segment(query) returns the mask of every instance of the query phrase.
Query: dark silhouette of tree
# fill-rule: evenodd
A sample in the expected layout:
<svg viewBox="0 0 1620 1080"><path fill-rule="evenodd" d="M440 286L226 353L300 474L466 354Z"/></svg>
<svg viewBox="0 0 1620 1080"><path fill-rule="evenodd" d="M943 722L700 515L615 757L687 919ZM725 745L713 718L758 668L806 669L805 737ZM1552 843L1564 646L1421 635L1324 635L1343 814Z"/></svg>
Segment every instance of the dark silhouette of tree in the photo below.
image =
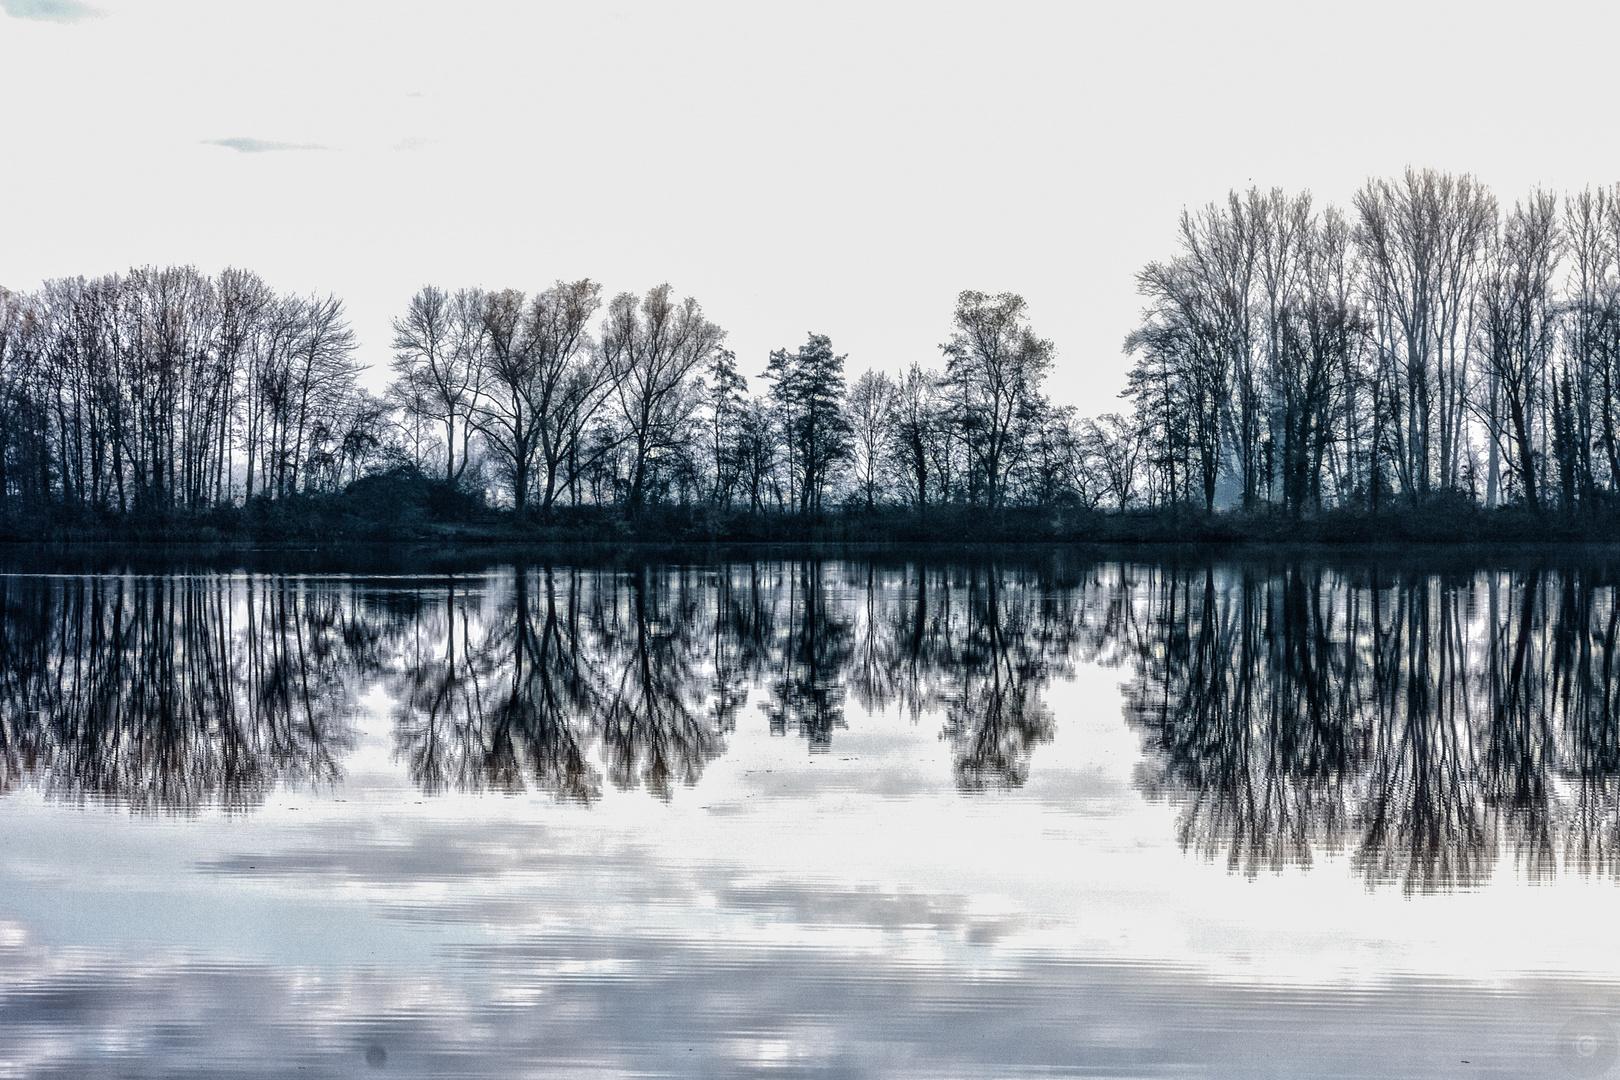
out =
<svg viewBox="0 0 1620 1080"><path fill-rule="evenodd" d="M1515 479L1532 513L1541 512L1536 443L1531 434L1541 400L1550 394L1547 377L1557 322L1552 294L1552 277L1560 246L1556 201L1549 193L1535 192L1527 205L1516 204L1501 235L1492 239L1479 287L1478 336L1490 392L1486 404L1487 429L1494 446L1503 447L1508 460L1516 466ZM1572 486L1565 492L1567 500L1573 500Z"/></svg>
<svg viewBox="0 0 1620 1080"><path fill-rule="evenodd" d="M1600 476L1606 478L1606 494L1620 490L1620 442L1616 436L1616 398L1620 391L1620 273L1616 270L1620 252L1615 242L1620 236L1620 192L1613 188L1586 189L1566 200L1564 228L1571 267L1565 310L1564 338L1567 364L1575 394L1577 423L1570 447L1579 456L1580 498L1588 503L1597 502ZM1593 453L1602 453L1601 465L1593 462Z"/></svg>
<svg viewBox="0 0 1620 1080"><path fill-rule="evenodd" d="M485 376L489 332L485 322L485 297L482 290L464 289L452 294L429 284L415 293L404 316L393 320L395 358L391 366L397 377L392 387L392 398L410 419L444 425L444 473L447 481L460 480L470 461L472 432L477 421Z"/></svg>
<svg viewBox="0 0 1620 1080"><path fill-rule="evenodd" d="M1307 200L1300 198L1291 210L1296 222L1288 234L1292 247L1268 251L1261 263L1270 301L1270 445L1277 450L1282 505L1296 516L1322 507L1323 473L1331 465L1340 478L1339 489L1348 489L1358 439L1349 395L1353 390L1353 373L1364 332L1354 301L1348 246L1349 228L1338 212L1330 208L1319 217L1309 217ZM1336 463L1330 454L1340 443L1347 458ZM1278 264L1294 263L1285 270Z"/></svg>
<svg viewBox="0 0 1620 1080"><path fill-rule="evenodd" d="M739 411L736 448L740 488L747 496L748 509L755 513L763 512L773 501L780 503L780 489L773 481L778 460L778 443L772 411L763 401L751 400Z"/></svg>
<svg viewBox="0 0 1620 1080"><path fill-rule="evenodd" d="M1408 169L1400 180L1371 180L1355 197L1356 241L1367 266L1366 284L1375 312L1373 324L1376 349L1389 362L1380 368L1390 380L1386 400L1394 462L1402 488L1417 506L1434 487L1455 488L1460 476L1467 385L1466 322L1481 256L1496 210L1494 198L1472 177Z"/></svg>
<svg viewBox="0 0 1620 1080"><path fill-rule="evenodd" d="M764 377L772 381L771 395L779 407L789 469L789 494L801 513L819 512L834 471L851 453L851 425L844 409L845 382L843 373L846 357L834 354L828 336L811 333L806 344L793 353L783 348L772 352Z"/></svg>
<svg viewBox="0 0 1620 1080"><path fill-rule="evenodd" d="M848 395L851 455L855 490L870 512L888 487L890 430L894 426L895 386L885 373L869 371L857 378Z"/></svg>
<svg viewBox="0 0 1620 1080"><path fill-rule="evenodd" d="M710 359L725 337L723 330L706 319L696 300L689 297L677 303L667 283L651 289L642 300L626 292L611 301L602 329L602 356L614 381L615 396L629 453L626 504L632 514L642 506L661 463L685 445L691 434L692 389L688 378Z"/></svg>
<svg viewBox="0 0 1620 1080"><path fill-rule="evenodd" d="M943 420L937 392L938 377L914 363L895 385L891 411L890 446L905 499L923 515L927 511L933 462Z"/></svg>
<svg viewBox="0 0 1620 1080"><path fill-rule="evenodd" d="M1086 442L1085 464L1095 474L1100 472L1099 498L1104 488L1119 510L1127 510L1136 496L1141 458L1147 442L1147 431L1139 418L1110 413L1086 422L1080 437Z"/></svg>
<svg viewBox="0 0 1620 1080"><path fill-rule="evenodd" d="M594 455L606 450L602 444L588 448L585 432L612 391L614 374L611 366L598 362L586 326L600 305L600 286L586 279L571 283L559 282L534 298L528 312L528 336L535 357L529 394L538 420L542 512L548 515L562 487L573 488L582 472L593 464Z"/></svg>
<svg viewBox="0 0 1620 1080"><path fill-rule="evenodd" d="M534 467L544 424L536 394L538 349L532 337L534 326L526 317L526 297L521 291L508 289L488 294L483 303L483 316L488 352L486 367L487 381L474 422L486 445L493 453L507 481L515 509L521 517L528 504Z"/></svg>
<svg viewBox="0 0 1620 1080"><path fill-rule="evenodd" d="M1227 395L1227 359L1218 318L1200 291L1196 277L1184 263L1166 264L1151 264L1138 275L1138 289L1149 301L1146 322L1126 339L1126 352L1141 355L1130 375L1129 392L1154 433L1152 457L1161 476L1160 485L1171 508L1189 497L1194 483L1199 484L1206 513L1213 510L1222 457L1222 411Z"/></svg>
<svg viewBox="0 0 1620 1080"><path fill-rule="evenodd" d="M712 485L710 496L715 505L724 510L730 509L735 495L757 459L751 460L752 445L746 427L746 381L737 371L735 354L725 349L715 349L707 366L702 394L708 415L708 423L705 440ZM751 489L757 493L757 478Z"/></svg>
<svg viewBox="0 0 1620 1080"><path fill-rule="evenodd" d="M1050 341L1037 337L1028 325L1025 300L1011 292L994 296L969 290L959 295L953 318L954 335L940 347L946 356L945 379L951 389L956 419L991 510L1003 505L1012 473L1024 460L1032 433L1044 404L1040 387L1053 362L1054 347Z"/></svg>

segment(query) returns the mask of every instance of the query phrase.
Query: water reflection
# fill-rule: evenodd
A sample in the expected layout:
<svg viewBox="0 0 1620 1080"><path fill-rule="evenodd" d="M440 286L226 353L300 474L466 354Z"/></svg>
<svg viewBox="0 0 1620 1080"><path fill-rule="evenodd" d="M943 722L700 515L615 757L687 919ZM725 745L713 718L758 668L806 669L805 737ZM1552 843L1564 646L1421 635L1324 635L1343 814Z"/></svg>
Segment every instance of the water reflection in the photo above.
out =
<svg viewBox="0 0 1620 1080"><path fill-rule="evenodd" d="M320 783L335 779L352 738L345 717L348 678L369 660L375 633L343 589L247 578L191 577L61 579L0 577L0 784L8 791L22 781L37 783L50 795L70 800L115 799L139 810L193 810L214 802L235 810L257 805L277 782Z"/></svg>
<svg viewBox="0 0 1620 1080"><path fill-rule="evenodd" d="M846 695L870 711L897 705L914 720L938 714L963 790L1016 786L1027 778L1031 753L1055 730L1043 686L1075 661L1081 591L1034 570L928 566L884 567L808 560L701 568L547 568L433 580L217 575L0 578L5 633L0 655L0 741L6 786L35 782L53 796L109 798L142 810L253 807L277 783L335 782L351 744L350 703L379 681L395 702L395 754L424 793L535 790L588 804L608 785L669 798L678 786L695 784L724 748L751 696L772 733L802 739L811 752L826 752L845 725Z"/></svg>
<svg viewBox="0 0 1620 1080"><path fill-rule="evenodd" d="M1181 843L1249 874L1310 861L1317 851L1345 851L1369 883L1395 881L1411 892L1477 884L1489 875L1503 849L1532 880L1552 875L1562 860L1589 872L1617 874L1615 646L1619 612L1611 575L1583 568L1515 573L1340 572L1298 565L1264 569L1209 566L1153 573L1144 581L1153 629L1136 651L1126 710L1150 752L1140 774L1143 789L1181 804Z"/></svg>
<svg viewBox="0 0 1620 1080"><path fill-rule="evenodd" d="M1180 843L1249 876L1343 853L1366 880L1422 891L1478 884L1491 874L1503 850L1532 879L1568 866L1620 876L1620 751L1616 675L1620 614L1612 572L1602 565L1489 572L1280 563L1129 566L1053 559L1012 564L802 560L679 567L547 567L427 579L221 575L0 577L0 785L36 785L55 799L116 801L142 811L254 808L276 784L335 784L355 740L350 703L380 685L394 702L393 753L421 792L539 792L588 805L609 787L666 798L699 781L741 723L758 723L818 754L833 747L852 706L934 726L950 753L955 784L963 793L1020 787L1057 726L1047 690L1084 663L1124 669L1125 716L1143 738L1140 790L1177 805Z"/></svg>
<svg viewBox="0 0 1620 1080"><path fill-rule="evenodd" d="M538 790L588 803L600 794L603 780L623 790L642 788L667 800L678 785L696 785L707 765L721 754L752 694L772 734L802 738L811 752L826 752L845 723L846 694L871 711L899 702L913 717L941 713L963 789L1022 784L1033 746L1052 737L1051 713L1039 698L1046 678L1069 663L1069 635L1047 633L1045 592L997 570L887 569L808 561L709 568L642 568L628 573L588 568L548 568L485 581L477 591L450 582L413 620L392 670L398 751L423 791Z"/></svg>

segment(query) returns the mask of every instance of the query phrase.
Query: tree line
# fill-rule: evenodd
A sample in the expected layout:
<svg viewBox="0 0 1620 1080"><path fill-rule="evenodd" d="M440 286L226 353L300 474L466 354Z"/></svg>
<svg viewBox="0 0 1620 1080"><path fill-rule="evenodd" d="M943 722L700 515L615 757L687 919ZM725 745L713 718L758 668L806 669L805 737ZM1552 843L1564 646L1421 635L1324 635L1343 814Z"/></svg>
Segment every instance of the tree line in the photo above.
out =
<svg viewBox="0 0 1620 1080"><path fill-rule="evenodd" d="M1519 506L1536 516L1613 508L1620 474L1620 185L1560 196L1537 188L1507 208L1475 177L1409 168L1401 177L1369 179L1346 211L1277 189L1232 191L1224 201L1182 213L1175 254L1136 275L1145 309L1123 346L1131 361L1123 407L1088 418L1046 396L1057 350L1031 328L1026 302L1015 294L961 293L935 369L915 364L897 377L872 369L846 382L845 362L824 334L771 353L755 396L716 328L688 340L686 321L660 328L673 306L667 289L614 299L596 340L580 328L598 301L592 283L560 284L529 302L534 373L504 367L481 404L478 349L435 355L432 340L475 340L476 325L460 322L429 333L431 311L491 302L483 293L418 293L396 341L405 412L445 427L443 438L418 450L422 461L466 462L466 432L517 429L514 400L533 407L543 507L566 494L570 503L672 501L754 512L946 507L1070 507L1080 510L1315 512ZM513 439L489 440L499 475L523 476L523 448ZM466 414L461 457L443 450L459 407ZM679 362L657 351L691 339L708 349ZM522 505L522 481L512 480L511 499Z"/></svg>
<svg viewBox="0 0 1620 1080"><path fill-rule="evenodd" d="M1285 513L1521 507L1535 517L1612 508L1620 482L1620 184L1562 197L1537 189L1506 208L1472 176L1409 169L1401 178L1369 180L1345 212L1304 195L1254 188L1181 216L1175 255L1138 273L1143 318L1123 343L1131 362L1122 408L1088 418L1045 393L1058 357L1016 293L961 292L935 367L853 373L825 333L770 352L751 374L698 302L665 286L608 297L596 281L558 282L542 290L422 287L394 320L389 386L377 397L360 388L355 338L336 297L281 296L248 271L143 268L101 278L51 280L32 295L0 291L0 509L77 508L112 514L233 507L343 490L366 475L411 473L522 517L550 521L560 507L614 507L633 521L648 506L705 507L724 515L816 517L902 508L925 521L937 509L1120 511Z"/></svg>
<svg viewBox="0 0 1620 1080"><path fill-rule="evenodd" d="M240 500L338 489L377 464L387 418L386 405L359 389L355 338L337 297L279 295L253 273L230 268L211 278L190 267L145 268L94 279L54 279L33 295L0 290L0 502L8 511L65 505L120 513L202 507Z"/></svg>
<svg viewBox="0 0 1620 1080"><path fill-rule="evenodd" d="M1024 300L1013 294L961 293L939 371L915 365L898 379L872 369L849 381L845 361L826 334L810 333L803 345L772 350L757 379L766 385L752 396L737 357L694 298L678 301L668 285L603 301L596 282L560 282L540 292L421 289L395 324L393 382L388 393L404 431L403 456L415 467L460 482L473 473L520 512L533 507L543 516L559 504L621 504L632 513L651 502L703 503L727 512L817 514L838 506L974 504L993 508L1017 501L1039 501L1090 483L1074 450L1084 433L1072 410L1053 406L1041 392L1055 349L1031 330Z"/></svg>
<svg viewBox="0 0 1620 1080"><path fill-rule="evenodd" d="M606 299L595 281L559 282L541 291L421 288L393 322L391 380L381 397L360 387L356 340L337 297L280 296L253 273L229 268L213 278L190 267L146 268L98 278L49 280L37 293L0 292L0 506L10 512L64 507L113 514L204 509L337 491L367 475L407 468L540 519L559 506L617 506L632 515L648 504L704 504L727 512L813 515L849 506L969 504L996 507L1092 489L1077 449L1087 432L1072 410L1053 406L1041 392L1055 350L1032 331L1021 297L967 292L959 297L940 370L913 367L897 379L877 370L846 380L846 359L823 333L767 356L754 396L724 333L693 298L679 298L668 285Z"/></svg>
<svg viewBox="0 0 1620 1080"><path fill-rule="evenodd" d="M1620 450L1616 437L1620 367L1620 187L1590 189L1562 198L1539 188L1506 208L1473 176L1410 169L1399 179L1372 179L1355 194L1350 210L1314 206L1310 195L1254 188L1180 217L1175 257L1145 266L1136 279L1146 302L1142 323L1125 342L1133 359L1128 393L1135 410L1121 434L1140 458L1138 498L1147 506L1214 508L1226 484L1231 502L1246 509L1274 506L1299 514L1328 507L1434 506L1436 500L1570 512L1610 505L1620 488Z"/></svg>

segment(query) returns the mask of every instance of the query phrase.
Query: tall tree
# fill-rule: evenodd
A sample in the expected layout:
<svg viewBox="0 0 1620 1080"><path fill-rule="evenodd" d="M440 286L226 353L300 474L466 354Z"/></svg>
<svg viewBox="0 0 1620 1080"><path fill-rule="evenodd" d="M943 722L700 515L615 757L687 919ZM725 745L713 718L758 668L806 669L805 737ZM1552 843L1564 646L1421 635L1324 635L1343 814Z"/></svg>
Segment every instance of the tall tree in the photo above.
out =
<svg viewBox="0 0 1620 1080"><path fill-rule="evenodd" d="M614 395L625 430L629 468L627 505L632 515L641 509L660 456L679 448L689 434L689 376L703 364L724 339L724 331L706 319L698 302L690 297L677 303L667 282L648 291L644 298L621 292L609 305L602 329L602 357L613 377Z"/></svg>
<svg viewBox="0 0 1620 1080"><path fill-rule="evenodd" d="M967 290L959 295L952 322L956 332L941 346L946 358L945 379L952 389L959 425L991 510L1001 506L1011 472L1022 462L1039 411L1042 383L1051 366L1054 348L1049 340L1038 338L1028 324L1025 300L1014 293L993 295Z"/></svg>
<svg viewBox="0 0 1620 1080"><path fill-rule="evenodd" d="M354 356L357 341L344 315L342 301L331 294L325 298L312 297L302 304L303 320L292 356L291 386L286 402L289 413L281 429L283 438L278 459L281 469L277 485L282 494L298 489L302 469L308 464L309 439L322 419L350 391L359 368Z"/></svg>
<svg viewBox="0 0 1620 1080"><path fill-rule="evenodd" d="M1226 448L1236 460L1245 509L1255 507L1264 478L1260 436L1265 417L1263 344L1256 341L1256 297L1262 250L1273 247L1265 234L1285 232L1288 210L1278 192L1270 200L1252 188L1246 198L1230 191L1225 207L1213 204L1198 214L1182 213L1180 235L1183 256L1178 260L1181 283L1196 307L1204 347L1213 349L1219 372L1220 414ZM1287 237L1279 235L1277 245L1287 250ZM1273 261L1280 266L1287 264L1286 255Z"/></svg>
<svg viewBox="0 0 1620 1080"><path fill-rule="evenodd" d="M1139 459L1146 440L1146 431L1140 417L1126 417L1118 413L1109 413L1085 424L1085 437L1091 448L1089 458L1102 474L1108 493L1112 495L1117 509L1128 510L1135 495Z"/></svg>
<svg viewBox="0 0 1620 1080"><path fill-rule="evenodd" d="M885 485L888 471L890 436L896 402L896 386L885 373L869 370L856 379L848 394L848 416L851 428L855 486L869 511L874 507Z"/></svg>
<svg viewBox="0 0 1620 1080"><path fill-rule="evenodd" d="M1565 200L1564 228L1570 265L1563 339L1575 377L1573 381L1579 407L1578 451L1581 459L1581 486L1588 495L1596 491L1600 472L1609 491L1620 491L1620 434L1616 430L1616 412L1620 407L1620 267L1620 184L1612 188L1587 189ZM1595 468L1590 458L1594 451L1602 454L1602 465Z"/></svg>
<svg viewBox="0 0 1620 1080"><path fill-rule="evenodd" d="M790 483L802 514L820 510L834 467L846 459L850 451L850 423L844 412L844 357L834 353L828 336L811 333L806 343L793 353L783 348L772 352L765 376L773 381L772 395L779 405L789 453Z"/></svg>
<svg viewBox="0 0 1620 1080"><path fill-rule="evenodd" d="M908 501L924 514L927 510L931 468L940 420L937 396L938 376L914 363L895 385L891 410L890 449Z"/></svg>
<svg viewBox="0 0 1620 1080"><path fill-rule="evenodd" d="M526 332L532 357L528 370L529 384L525 391L536 417L542 481L542 513L549 514L562 485L570 482L590 461L581 461L580 445L587 428L611 390L613 375L611 366L591 361L593 344L587 332L588 322L600 306L600 286L586 278L572 283L558 282L534 298L528 311Z"/></svg>
<svg viewBox="0 0 1620 1080"><path fill-rule="evenodd" d="M1462 459L1467 383L1466 356L1471 293L1496 211L1494 198L1473 177L1407 169L1401 181L1371 180L1353 198L1358 222L1353 236L1367 268L1366 287L1379 316L1374 322L1378 347L1386 353L1400 381L1389 388L1388 401L1400 483L1415 506L1435 487L1455 488Z"/></svg>
<svg viewBox="0 0 1620 1080"><path fill-rule="evenodd" d="M395 358L391 366L396 375L392 395L397 406L423 419L444 425L444 476L450 482L460 478L468 465L471 434L482 388L487 332L484 317L484 296L481 290L462 290L452 295L430 284L412 296L405 315L393 320ZM458 434L462 452L456 453Z"/></svg>
<svg viewBox="0 0 1620 1080"><path fill-rule="evenodd" d="M483 306L483 321L488 345L487 382L473 424L497 459L507 481L516 510L521 517L527 508L542 424L533 393L536 357L531 324L526 318L526 296L520 290L506 289L487 294Z"/></svg>
<svg viewBox="0 0 1620 1080"><path fill-rule="evenodd" d="M746 379L738 373L735 354L728 349L715 349L706 368L702 396L707 413L705 444L711 476L711 500L720 509L729 509L744 468L741 449L743 435L740 426L747 388Z"/></svg>
<svg viewBox="0 0 1620 1080"><path fill-rule="evenodd" d="M1213 511L1223 443L1221 423L1226 402L1228 344L1220 312L1214 311L1196 273L1182 259L1168 264L1151 263L1138 274L1138 290L1149 300L1144 324L1126 338L1125 351L1140 356L1129 376L1128 393L1148 420L1154 435L1151 453L1160 474L1160 487L1173 509L1197 479L1206 512Z"/></svg>
<svg viewBox="0 0 1620 1080"><path fill-rule="evenodd" d="M1480 290L1479 349L1489 378L1500 390L1506 425L1492 425L1491 437L1510 441L1518 479L1528 507L1534 512L1541 510L1534 426L1538 411L1548 406L1546 379L1556 326L1552 281L1562 244L1555 197L1538 190L1524 203L1516 203L1499 238L1492 243Z"/></svg>
<svg viewBox="0 0 1620 1080"><path fill-rule="evenodd" d="M1297 516L1309 508L1321 507L1322 477L1331 443L1346 436L1337 430L1339 397L1345 388L1344 378L1360 341L1361 325L1350 292L1347 223L1331 208L1321 216L1301 221L1292 235L1292 250L1285 256L1297 264L1290 273L1291 280L1269 316L1268 339L1272 440L1278 461L1284 506Z"/></svg>

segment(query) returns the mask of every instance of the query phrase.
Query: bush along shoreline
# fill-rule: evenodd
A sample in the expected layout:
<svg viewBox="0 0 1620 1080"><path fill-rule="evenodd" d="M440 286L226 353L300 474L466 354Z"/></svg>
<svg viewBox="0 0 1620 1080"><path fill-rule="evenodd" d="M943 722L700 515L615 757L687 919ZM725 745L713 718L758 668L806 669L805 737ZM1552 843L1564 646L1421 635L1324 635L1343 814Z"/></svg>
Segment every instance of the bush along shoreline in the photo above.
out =
<svg viewBox="0 0 1620 1080"><path fill-rule="evenodd" d="M479 495L406 466L360 478L341 491L256 499L246 504L116 514L69 505L0 514L0 541L11 543L185 544L204 543L276 545L425 542L471 545L504 544L976 544L1061 543L1322 545L1620 543L1620 507L1577 513L1533 512L1520 505L1489 510L1463 499L1435 499L1422 507L1338 508L1296 516L1276 510L1108 510L1067 505L1006 507L996 511L961 504L927 508L843 506L810 513L723 511L702 503L646 505L633 514L617 506L554 506L546 512L491 506Z"/></svg>

